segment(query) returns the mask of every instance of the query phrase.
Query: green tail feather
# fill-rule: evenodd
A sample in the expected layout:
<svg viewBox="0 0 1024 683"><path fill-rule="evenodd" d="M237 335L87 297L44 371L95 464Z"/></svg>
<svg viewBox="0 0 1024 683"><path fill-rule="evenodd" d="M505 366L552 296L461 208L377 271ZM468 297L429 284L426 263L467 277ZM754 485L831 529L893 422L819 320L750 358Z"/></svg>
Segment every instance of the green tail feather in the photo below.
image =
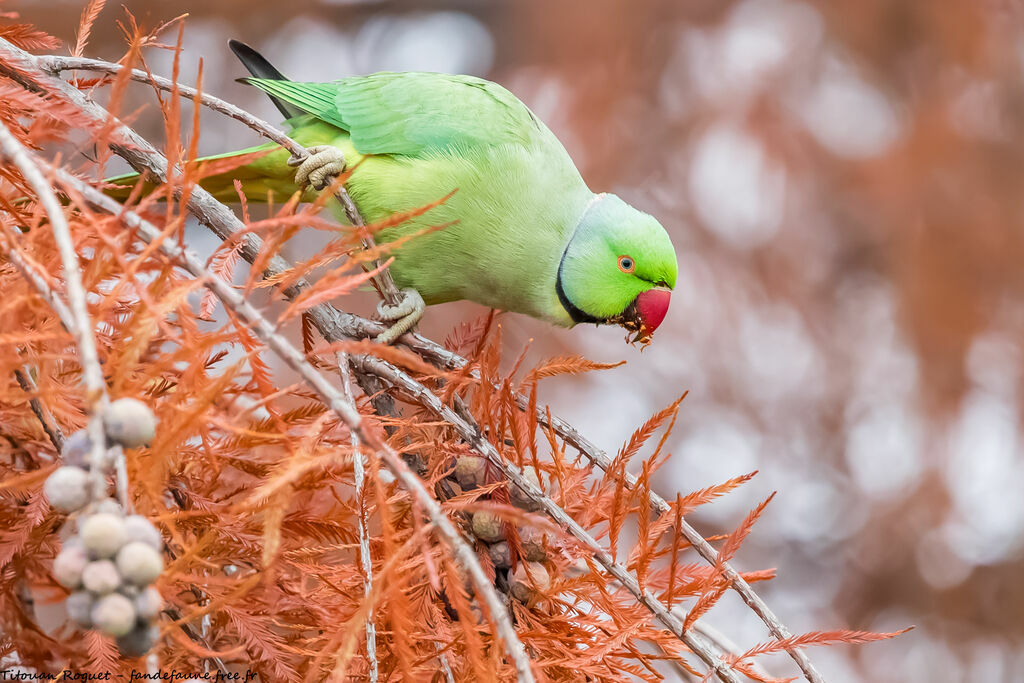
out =
<svg viewBox="0 0 1024 683"><path fill-rule="evenodd" d="M242 150L202 158L196 163L209 164L248 155L259 154L260 156L248 162L205 177L198 184L213 195L217 200L224 202L238 202L239 198L234 181L240 181L248 202L266 202L272 193L276 201L282 201L296 191L292 176L293 170L285 164L288 154L274 143ZM117 186L105 189L106 194L121 201L127 200L139 182L140 173L128 173L108 178L104 182ZM146 182L140 196L146 196L156 189L155 183Z"/></svg>
<svg viewBox="0 0 1024 683"><path fill-rule="evenodd" d="M249 154L255 155L252 160L208 176L200 182L201 186L222 202L238 202L238 195L233 182L239 180L249 202L267 202L269 193L273 193L274 201L283 202L299 189L294 183L294 169L286 164L291 154L273 142L267 144L202 158L199 163L211 164ZM289 121L292 138L305 147L328 144L340 147L351 165L359 162L360 157L351 146L347 132L310 116L303 116ZM132 172L106 180L118 186L107 191L110 196L122 200L127 199L140 176ZM147 183L143 194L151 193L155 187ZM302 198L310 202L316 195L311 192Z"/></svg>

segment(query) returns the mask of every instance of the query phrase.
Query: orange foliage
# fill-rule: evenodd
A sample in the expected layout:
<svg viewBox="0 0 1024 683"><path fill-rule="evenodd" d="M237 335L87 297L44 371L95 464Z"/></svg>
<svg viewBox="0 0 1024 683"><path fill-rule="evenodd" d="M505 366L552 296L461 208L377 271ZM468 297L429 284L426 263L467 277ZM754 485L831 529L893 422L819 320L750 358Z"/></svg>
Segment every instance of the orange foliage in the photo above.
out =
<svg viewBox="0 0 1024 683"><path fill-rule="evenodd" d="M363 623L375 620L380 675L395 681L436 679L442 655L457 680L489 680L513 675L481 601L466 587L464 572L408 493L383 474L375 454L367 451L367 483L360 501L355 492L351 435L339 418L273 360L249 330L208 296L199 296L201 286L111 216L97 213L72 195L65 208L79 254L106 381L112 396L142 396L161 421L152 447L129 452L126 462L135 510L159 523L167 540L166 571L157 584L167 603L157 655L161 669L198 672L213 661L275 681L322 680L333 673L361 679L368 671ZM688 607L687 626L713 606L728 586L721 572L764 509L765 501L722 544L719 565L685 561L688 544L679 534L680 516L746 482L752 474L678 498L660 515L651 508L650 477L664 458L665 437L636 464L654 434L673 425L682 397L647 421L623 446L606 477L537 417L536 385L541 379L616 366L574 357L557 358L533 368L500 372L501 334L491 315L452 333L449 346L469 356L463 371L441 371L411 352L362 341L326 343L294 318L313 306L351 291L367 278L350 255L360 243L356 232L334 227L339 237L325 252L275 279L278 286L311 276L313 268L330 262L334 269L293 301L280 318L285 334L300 339L317 368L336 373L338 352L373 355L408 371L452 409L463 403L504 460L537 468L557 504L626 562L646 590L669 604ZM0 357L0 652L42 671L85 670L127 672L141 664L120 658L109 640L58 621L42 626L33 604L57 602L66 594L49 573L65 518L49 508L40 489L59 457L29 402L36 397L65 434L85 424L81 369L72 338L30 282L6 259L0 261L0 312L5 322ZM544 531L549 586L524 605L510 599L507 606L538 675L547 680L659 680L669 659L693 672L699 663L624 587L610 580L585 547L544 517L508 505L508 484L494 473L491 485L464 492L449 478L455 458L471 452L448 423L439 421L411 397L392 391L401 403L396 415L378 415L365 395L358 408L394 448L406 454L464 529L471 511L490 509L511 527L528 523ZM3 251L15 250L61 294L60 261L45 215L17 172L2 166ZM100 150L109 131L85 124L74 109L4 83L0 121L31 146L57 141L72 150L71 134L84 129ZM162 228L166 239L185 239L183 201L202 173L226 170L222 164L195 165L195 145L181 144L178 99L161 101L167 134L166 157L183 162L183 172L137 206ZM264 250L250 270L245 291L261 286L262 267L303 224L325 225L314 207L288 202L267 219L253 220L240 192L247 230L264 238ZM761 654L827 642L858 642L892 636L839 631L769 642L733 657L751 678L765 680L744 663ZM374 587L367 597L358 559L359 506L369 520ZM53 49L57 41L28 26L0 26L0 36L28 48ZM231 280L241 263L237 240L220 248L210 259L215 275ZM507 590L510 572L494 567L484 543L477 542L479 559L499 590ZM138 61L140 45L156 45L156 33L143 36L130 17L125 26L133 42L126 63ZM102 2L93 1L83 16L76 52L82 51ZM39 387L28 394L14 378L16 371L29 371ZM116 107L127 80L115 80L109 106ZM640 471L638 486L626 487L626 468ZM92 163L74 170L99 184ZM769 579L772 571L745 573L748 582ZM515 394L530 396L530 411L518 407ZM283 300L280 287L267 290L275 303ZM514 551L522 550L517 534L509 534Z"/></svg>

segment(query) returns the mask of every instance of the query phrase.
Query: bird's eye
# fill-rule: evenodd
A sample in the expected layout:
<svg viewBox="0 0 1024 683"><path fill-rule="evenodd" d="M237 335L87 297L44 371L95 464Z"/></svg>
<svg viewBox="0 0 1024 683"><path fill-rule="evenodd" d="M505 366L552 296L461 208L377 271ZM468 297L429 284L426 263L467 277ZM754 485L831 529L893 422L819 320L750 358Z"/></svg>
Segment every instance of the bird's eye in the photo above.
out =
<svg viewBox="0 0 1024 683"><path fill-rule="evenodd" d="M630 274L634 272L635 267L635 263L633 259L629 256L624 255L619 257L618 262L618 266L621 271L625 273Z"/></svg>

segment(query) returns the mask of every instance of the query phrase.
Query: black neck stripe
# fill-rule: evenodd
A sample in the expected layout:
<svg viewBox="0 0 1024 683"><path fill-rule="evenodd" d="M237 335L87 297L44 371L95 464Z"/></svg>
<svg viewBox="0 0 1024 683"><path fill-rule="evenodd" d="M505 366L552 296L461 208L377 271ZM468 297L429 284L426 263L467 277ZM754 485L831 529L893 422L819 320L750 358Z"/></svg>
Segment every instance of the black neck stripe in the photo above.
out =
<svg viewBox="0 0 1024 683"><path fill-rule="evenodd" d="M570 301L564 290L562 279L562 271L566 255L568 250L568 245L561 258L556 279L556 292L560 302L574 323L593 323L597 324L602 322L602 320L584 312Z"/></svg>

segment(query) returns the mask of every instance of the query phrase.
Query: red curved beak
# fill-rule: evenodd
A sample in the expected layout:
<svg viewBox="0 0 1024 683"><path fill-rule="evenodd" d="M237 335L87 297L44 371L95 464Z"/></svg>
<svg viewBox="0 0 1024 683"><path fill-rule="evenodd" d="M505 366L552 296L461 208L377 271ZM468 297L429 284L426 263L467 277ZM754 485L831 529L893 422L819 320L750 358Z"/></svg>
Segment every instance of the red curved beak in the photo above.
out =
<svg viewBox="0 0 1024 683"><path fill-rule="evenodd" d="M667 314L670 304L671 290L660 288L655 288L640 293L635 300L635 307L642 326L642 334L649 337L662 322Z"/></svg>

